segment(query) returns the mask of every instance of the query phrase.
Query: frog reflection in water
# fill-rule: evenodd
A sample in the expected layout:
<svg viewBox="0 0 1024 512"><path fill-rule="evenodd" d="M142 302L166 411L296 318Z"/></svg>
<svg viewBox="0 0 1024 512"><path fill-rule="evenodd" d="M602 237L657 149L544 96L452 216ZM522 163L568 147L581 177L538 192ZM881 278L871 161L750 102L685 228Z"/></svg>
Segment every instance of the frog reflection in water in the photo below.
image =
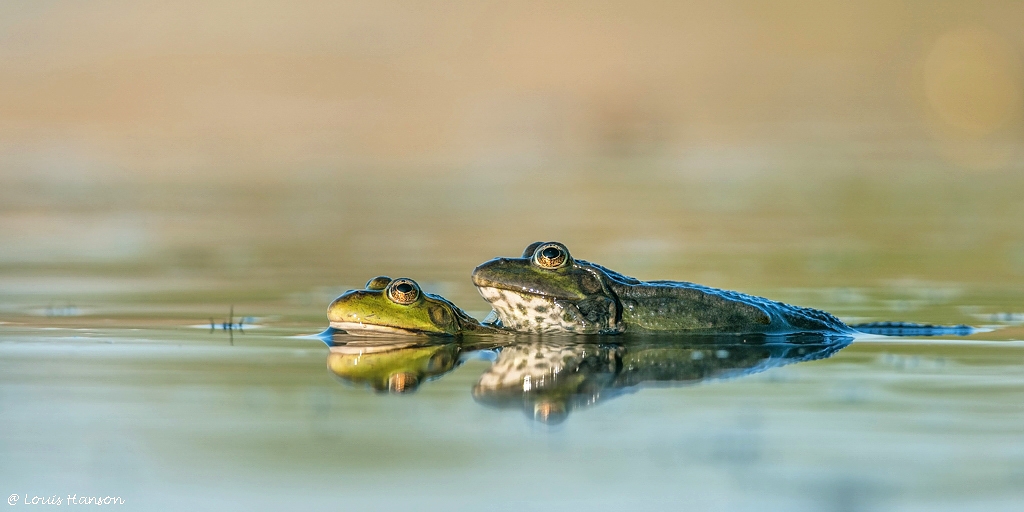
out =
<svg viewBox="0 0 1024 512"><path fill-rule="evenodd" d="M521 343L505 347L492 367L480 377L473 390L473 396L479 403L504 408L522 408L527 415L542 423L555 424L565 420L571 411L596 404L608 398L635 391L641 387L694 384L711 379L738 377L791 363L829 357L848 344L851 338L830 338L818 335L787 336L784 343L767 343L763 334L745 338L696 336L667 338L663 336L636 338L618 344L574 343L566 339Z"/></svg>
<svg viewBox="0 0 1024 512"><path fill-rule="evenodd" d="M350 290L335 299L328 307L328 316L331 327L351 334L368 335L425 334L454 336L470 332L477 333L500 333L505 331L489 326L485 326L443 297L423 292L415 281L407 278L391 279L385 276L372 278L363 290Z"/></svg>
<svg viewBox="0 0 1024 512"><path fill-rule="evenodd" d="M527 414L544 423L553 424L563 421L571 409L592 404L601 396L603 390L612 384L621 367L621 346L571 343L566 340L549 340L514 344L503 349L494 364L479 379L473 389L473 398L484 404L515 407L521 405Z"/></svg>
<svg viewBox="0 0 1024 512"><path fill-rule="evenodd" d="M829 313L814 309L794 306L746 294L677 281L643 281L623 275L599 265L574 259L563 244L556 242L535 242L527 247L520 258L495 258L480 265L474 270L472 278L480 293L493 307L499 320L494 324L518 332L604 334L637 333L769 334L818 333L832 335L852 335L858 329L862 332L892 335L970 335L971 328L964 326L948 327L886 322L850 327Z"/></svg>
<svg viewBox="0 0 1024 512"><path fill-rule="evenodd" d="M328 357L328 366L331 371L346 382L357 385L366 385L377 391L385 391L397 394L410 392L416 390L422 382L441 376L455 368L459 360L460 346L454 343L423 343L403 342L369 343L350 342L346 344L331 347Z"/></svg>
<svg viewBox="0 0 1024 512"><path fill-rule="evenodd" d="M754 335L742 338L709 336L616 338L625 342L609 344L590 338L581 343L570 339L520 340L503 347L491 367L481 375L471 392L477 402L494 407L520 409L536 421L555 425L565 420L572 411L592 406L610 398L649 386L686 385L713 379L739 377L791 363L829 357L847 345L851 339L808 335L783 337L784 343L768 342L765 336ZM423 382L439 378L456 368L463 354L481 349L495 349L497 345L464 345L453 340L411 341L406 338L374 342L356 338L331 347L328 357L328 368L348 384L367 386L376 391L402 394L415 391Z"/></svg>

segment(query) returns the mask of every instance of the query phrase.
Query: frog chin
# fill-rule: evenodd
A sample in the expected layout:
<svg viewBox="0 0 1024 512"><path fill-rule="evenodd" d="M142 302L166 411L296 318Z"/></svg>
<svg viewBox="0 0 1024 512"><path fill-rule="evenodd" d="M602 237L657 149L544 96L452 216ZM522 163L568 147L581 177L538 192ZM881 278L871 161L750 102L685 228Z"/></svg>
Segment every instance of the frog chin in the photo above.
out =
<svg viewBox="0 0 1024 512"><path fill-rule="evenodd" d="M477 287L480 294L489 302L500 319L503 327L522 332L551 333L560 333L576 331L577 327L572 321L568 322L562 304L552 298L535 294L492 287Z"/></svg>
<svg viewBox="0 0 1024 512"><path fill-rule="evenodd" d="M333 321L329 323L331 327L342 330L351 335L367 336L408 335L423 335L423 332L395 327L356 322Z"/></svg>

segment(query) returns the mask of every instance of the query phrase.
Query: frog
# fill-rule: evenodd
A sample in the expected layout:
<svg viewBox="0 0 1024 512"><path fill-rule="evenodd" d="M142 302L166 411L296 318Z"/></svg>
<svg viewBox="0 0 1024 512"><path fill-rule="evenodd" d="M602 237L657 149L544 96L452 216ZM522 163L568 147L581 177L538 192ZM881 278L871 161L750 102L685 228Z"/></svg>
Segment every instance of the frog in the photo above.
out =
<svg viewBox="0 0 1024 512"><path fill-rule="evenodd" d="M472 279L479 292L493 307L497 318L492 324L519 332L597 334L651 333L734 334L762 334L785 335L806 332L845 336L855 334L856 330L831 314L817 309L795 306L739 292L719 289L688 282L663 280L643 281L572 256L566 246L559 242L534 242L526 247L520 258L494 258L474 268Z"/></svg>
<svg viewBox="0 0 1024 512"><path fill-rule="evenodd" d="M484 325L450 301L438 295L423 292L418 283L410 278L392 279L386 276L378 276L369 280L364 289L347 291L332 302L327 309L331 328L350 334L365 335L416 335L457 336L468 333L489 334L503 334L509 331L493 325Z"/></svg>
<svg viewBox="0 0 1024 512"><path fill-rule="evenodd" d="M351 384L364 384L376 391L394 394L403 394L413 392L425 381L442 376L457 366L462 347L457 343L442 340L438 342L391 341L384 343L370 343L363 341L351 342L330 348L327 361L328 368L341 379Z"/></svg>

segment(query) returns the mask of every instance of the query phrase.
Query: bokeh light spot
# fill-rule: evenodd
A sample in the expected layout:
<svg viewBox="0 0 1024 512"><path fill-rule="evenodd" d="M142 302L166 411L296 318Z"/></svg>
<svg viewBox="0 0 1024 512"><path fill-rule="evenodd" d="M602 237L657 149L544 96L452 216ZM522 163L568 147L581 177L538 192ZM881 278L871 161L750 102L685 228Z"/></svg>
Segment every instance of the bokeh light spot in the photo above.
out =
<svg viewBox="0 0 1024 512"><path fill-rule="evenodd" d="M1022 78L1020 56L1000 37L988 30L978 27L966 27L947 32L936 41L924 63L924 86L929 105L942 122L944 130L952 131L961 136L984 137L1006 126L1019 117L1024 103L1024 82Z"/></svg>

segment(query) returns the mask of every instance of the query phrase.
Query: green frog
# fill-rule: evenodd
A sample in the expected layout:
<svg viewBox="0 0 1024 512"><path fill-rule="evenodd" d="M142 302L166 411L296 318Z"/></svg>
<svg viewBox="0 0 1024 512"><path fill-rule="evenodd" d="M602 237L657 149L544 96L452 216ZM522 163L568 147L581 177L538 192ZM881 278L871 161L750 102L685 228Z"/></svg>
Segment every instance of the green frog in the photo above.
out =
<svg viewBox="0 0 1024 512"><path fill-rule="evenodd" d="M348 290L332 302L327 310L331 327L352 334L366 335L421 334L453 336L469 333L495 334L508 332L497 327L482 324L448 300L440 296L423 292L414 280L406 278L392 279L386 276L378 276L368 281L364 290Z"/></svg>
<svg viewBox="0 0 1024 512"><path fill-rule="evenodd" d="M481 294L493 307L498 319L493 325L521 332L603 334L668 332L701 334L789 334L805 332L852 335L855 331L833 315L823 311L795 306L737 292L718 289L687 282L665 281L643 281L623 275L599 265L572 257L565 245L558 242L536 242L529 245L520 258L495 258L480 265L473 272L472 279Z"/></svg>

